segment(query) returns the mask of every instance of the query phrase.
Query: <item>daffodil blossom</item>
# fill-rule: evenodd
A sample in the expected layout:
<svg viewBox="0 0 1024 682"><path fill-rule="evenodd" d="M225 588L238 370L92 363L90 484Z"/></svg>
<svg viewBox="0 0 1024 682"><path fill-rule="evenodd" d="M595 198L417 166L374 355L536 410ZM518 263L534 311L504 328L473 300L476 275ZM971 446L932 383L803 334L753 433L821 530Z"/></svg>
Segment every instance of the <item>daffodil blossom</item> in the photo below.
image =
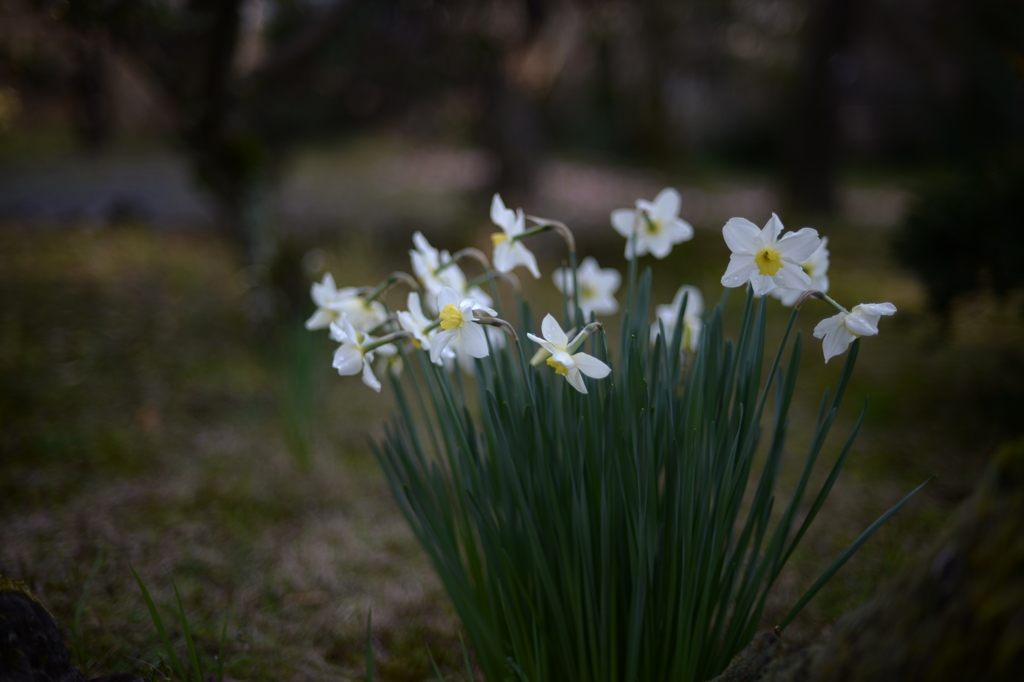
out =
<svg viewBox="0 0 1024 682"><path fill-rule="evenodd" d="M651 329L651 342L654 343L660 331L659 320L664 328L666 336L666 344L672 339L678 320L677 316L684 297L686 297L686 306L683 312L683 334L681 349L693 351L697 350L703 322L702 318L704 307L702 295L696 287L685 285L676 292L673 301L670 305L658 305L655 310L657 318Z"/></svg>
<svg viewBox="0 0 1024 682"><path fill-rule="evenodd" d="M428 331L433 325L435 321L425 315L422 310L420 297L417 292L409 292L407 300L408 311L399 311L396 316L400 327L412 335L412 341L415 346L429 351L431 347L431 338L432 332Z"/></svg>
<svg viewBox="0 0 1024 682"><path fill-rule="evenodd" d="M432 339L430 352L431 360L436 363L442 358L442 352L455 340L461 344L460 348L473 358L485 358L489 352L486 333L480 324L475 321L473 312L478 311L486 312L490 315L497 315L496 311L479 304L471 298L463 298L452 288L446 287L438 294L437 306L440 311L440 331Z"/></svg>
<svg viewBox="0 0 1024 682"><path fill-rule="evenodd" d="M423 285L426 292L426 300L428 307L436 301L438 295L443 288L448 287L484 306L490 306L493 300L478 287L467 288L466 276L456 263L451 263L451 256L447 250L438 252L418 230L413 236L415 249L409 251L413 272Z"/></svg>
<svg viewBox="0 0 1024 682"><path fill-rule="evenodd" d="M377 325L387 317L386 308L379 302L366 303L357 288L349 287L338 290L331 273L326 273L320 283L312 283L311 296L318 309L304 324L308 330L322 329L339 320L343 314L348 316L353 326L358 329L368 329Z"/></svg>
<svg viewBox="0 0 1024 682"><path fill-rule="evenodd" d="M672 250L673 245L690 240L694 234L693 226L679 217L681 198L678 192L671 188L661 190L652 203L645 200L637 200L635 209L617 209L611 212L611 222L614 229L627 240L625 255L627 259L632 258L634 248L638 257L650 253L659 259L666 257Z"/></svg>
<svg viewBox="0 0 1024 682"><path fill-rule="evenodd" d="M830 282L827 274L830 263L829 257L830 253L827 247L828 237L822 237L819 246L806 261L799 264L812 281L808 289L827 293ZM769 294L777 298L786 306L793 306L806 291L799 289L775 288Z"/></svg>
<svg viewBox="0 0 1024 682"><path fill-rule="evenodd" d="M382 355L393 355L397 350L389 344L382 345L373 350L367 350L377 339L361 331L355 329L349 320L347 315L343 313L340 322L331 322L330 327L331 338L341 344L334 354L333 364L339 374L345 376L354 375L362 372L363 383L377 392L381 391L381 384L373 372L372 365L376 352Z"/></svg>
<svg viewBox="0 0 1024 682"><path fill-rule="evenodd" d="M491 234L494 251L493 261L495 269L503 273L511 272L515 267L521 265L527 268L536 279L540 277L535 257L520 240L516 239L525 232L525 217L521 208L514 212L510 209L506 208L498 193L493 196L490 214L492 222L500 227L503 232Z"/></svg>
<svg viewBox="0 0 1024 682"><path fill-rule="evenodd" d="M611 371L610 367L602 361L588 354L580 352L572 353L587 335L586 330L580 332L571 342L554 317L549 314L543 319L541 329L543 338L528 333L528 338L538 344L551 355L545 362L555 369L556 373L565 377L571 386L581 393L587 395L588 391L582 377L584 375L597 379L607 378Z"/></svg>
<svg viewBox="0 0 1024 682"><path fill-rule="evenodd" d="M621 274L613 268L599 268L597 261L592 257L587 257L582 262L576 272L576 280L579 286L579 306L585 317L589 317L592 312L596 314L612 314L618 310L618 304L614 296L621 283ZM552 278L557 289L561 292L573 296L573 280L570 268L560 268L554 272Z"/></svg>
<svg viewBox="0 0 1024 682"><path fill-rule="evenodd" d="M878 323L881 316L892 316L896 311L896 307L890 303L868 303L856 305L850 312L841 312L818 323L813 332L815 338L823 339L823 350L826 363L832 358L845 352L854 339L864 336L873 336L878 334Z"/></svg>
<svg viewBox="0 0 1024 682"><path fill-rule="evenodd" d="M806 291L811 287L811 280L800 265L812 255L820 243L817 231L812 228L806 227L778 238L783 228L781 221L774 213L762 231L745 218L731 218L723 228L724 238L732 253L729 265L721 280L724 287L738 287L750 282L754 295L761 296L766 294L776 287Z"/></svg>

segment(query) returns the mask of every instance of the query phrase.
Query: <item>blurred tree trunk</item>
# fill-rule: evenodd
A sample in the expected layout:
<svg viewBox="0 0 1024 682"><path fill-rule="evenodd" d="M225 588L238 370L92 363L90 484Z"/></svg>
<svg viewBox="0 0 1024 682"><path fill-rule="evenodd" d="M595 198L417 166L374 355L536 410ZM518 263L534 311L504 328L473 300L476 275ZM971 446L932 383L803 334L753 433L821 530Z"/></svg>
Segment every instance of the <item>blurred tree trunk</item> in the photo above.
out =
<svg viewBox="0 0 1024 682"><path fill-rule="evenodd" d="M855 33L863 0L811 0L808 21L803 41L790 135L787 181L787 198L794 208L831 213L836 207L835 188L839 149L839 135L838 114L841 96L835 73L836 57L849 46Z"/></svg>
<svg viewBox="0 0 1024 682"><path fill-rule="evenodd" d="M84 148L91 152L100 149L109 140L112 130L109 78L109 64L106 53L107 47L106 43L96 31L77 35L74 46L75 64L71 77L70 87L73 112L72 118L77 136Z"/></svg>

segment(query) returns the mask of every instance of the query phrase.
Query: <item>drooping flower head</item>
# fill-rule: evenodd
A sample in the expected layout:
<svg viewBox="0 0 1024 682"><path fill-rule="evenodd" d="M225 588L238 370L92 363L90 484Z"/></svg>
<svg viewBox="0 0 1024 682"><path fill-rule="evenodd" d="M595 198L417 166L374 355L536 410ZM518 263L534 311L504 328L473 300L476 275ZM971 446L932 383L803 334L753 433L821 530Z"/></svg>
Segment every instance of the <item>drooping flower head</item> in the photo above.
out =
<svg viewBox="0 0 1024 682"><path fill-rule="evenodd" d="M334 354L333 365L338 371L340 375L354 375L362 371L362 377L363 383L377 392L381 391L381 384L373 372L372 365L375 356L375 352L381 355L392 355L398 351L390 344L382 345L373 350L367 350L377 339L365 333L354 328L347 315L343 314L339 322L331 322L330 327L331 338L341 344Z"/></svg>
<svg viewBox="0 0 1024 682"><path fill-rule="evenodd" d="M584 317L589 318L591 312L598 314L614 314L618 309L618 304L614 296L621 283L621 274L613 268L600 268L594 257L586 257L576 271L576 280L579 286L579 305ZM557 289L571 297L573 293L573 280L570 268L560 268L553 273L552 278Z"/></svg>
<svg viewBox="0 0 1024 682"><path fill-rule="evenodd" d="M320 283L312 283L311 296L318 308L305 324L307 330L312 330L328 328L332 322L339 321L342 315L347 315L351 324L357 329L369 329L381 323L387 316L386 310L380 302L367 303L357 288L349 287L338 289L331 274L327 272Z"/></svg>
<svg viewBox="0 0 1024 682"><path fill-rule="evenodd" d="M491 235L494 248L493 261L495 269L503 273L511 272L515 267L521 265L527 268L536 279L540 277L535 257L517 237L525 232L525 217L521 208L514 212L506 207L497 192L492 199L490 215L492 222L500 227L503 231Z"/></svg>
<svg viewBox="0 0 1024 682"><path fill-rule="evenodd" d="M444 351L453 341L457 341L468 355L477 358L482 358L488 355L487 337L481 325L475 321L474 312L481 311L493 316L497 314L494 310L479 304L471 298L463 298L453 289L445 287L437 297L437 306L440 312L440 331L431 339L430 359L436 363L441 359Z"/></svg>
<svg viewBox="0 0 1024 682"><path fill-rule="evenodd" d="M604 378L610 374L611 368L602 361L588 354L574 351L586 336L587 331L581 331L571 342L554 317L549 314L543 319L541 327L543 338L528 333L528 338L538 344L551 355L545 361L560 375L565 376L566 380L578 391L584 394L589 393L581 375L598 379Z"/></svg>
<svg viewBox="0 0 1024 682"><path fill-rule="evenodd" d="M827 247L828 237L822 237L819 246L806 261L800 263L801 267L810 279L811 283L808 289L827 293L830 283L827 273L830 265L830 253ZM777 298L786 306L793 306L806 291L798 289L775 288L769 294Z"/></svg>
<svg viewBox="0 0 1024 682"><path fill-rule="evenodd" d="M869 303L856 305L849 313L843 312L821 321L815 328L813 334L815 338L823 339L823 350L826 363L832 358L845 352L854 339L863 336L873 336L878 334L878 323L881 316L892 316L896 311L896 307L890 303Z"/></svg>
<svg viewBox="0 0 1024 682"><path fill-rule="evenodd" d="M432 312L440 312L430 307L435 304L442 289L449 287L464 296L471 298L483 306L491 306L492 299L478 287L468 287L465 275L457 263L451 263L451 256L447 250L437 251L418 230L413 236L415 249L409 251L413 272L422 284L426 293L425 301ZM441 268L442 263L446 266Z"/></svg>
<svg viewBox="0 0 1024 682"><path fill-rule="evenodd" d="M627 240L625 255L627 259L632 258L634 248L638 257L650 253L661 260L671 252L673 245L692 239L694 232L690 224L679 217L681 198L678 192L671 188L661 190L652 203L645 200L637 200L635 209L617 209L611 212L611 222L614 229Z"/></svg>
<svg viewBox="0 0 1024 682"><path fill-rule="evenodd" d="M703 323L702 318L704 307L702 295L696 287L684 285L676 292L673 301L670 305L658 305L655 310L657 318L651 327L651 342L654 343L660 331L659 322L664 326L667 344L672 339L678 320L678 312L685 296L686 306L683 312L683 320L684 328L681 349L696 352Z"/></svg>
<svg viewBox="0 0 1024 682"><path fill-rule="evenodd" d="M763 296L776 287L806 291L812 286L810 278L800 265L812 255L820 243L817 231L808 227L784 235L778 239L784 226L774 213L763 229L759 230L753 223L743 218L731 218L723 228L724 238L732 253L729 265L720 283L726 287L738 287L750 283L756 296Z"/></svg>

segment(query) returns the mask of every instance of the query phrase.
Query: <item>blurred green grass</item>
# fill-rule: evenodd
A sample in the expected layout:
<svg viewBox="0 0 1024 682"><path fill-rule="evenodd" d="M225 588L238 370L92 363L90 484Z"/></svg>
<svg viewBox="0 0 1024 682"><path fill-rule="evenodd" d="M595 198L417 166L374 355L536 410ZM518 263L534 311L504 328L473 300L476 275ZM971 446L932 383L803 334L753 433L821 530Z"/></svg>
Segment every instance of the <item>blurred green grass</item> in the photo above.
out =
<svg viewBox="0 0 1024 682"><path fill-rule="evenodd" d="M12 225L0 229L0 528L0 572L31 583L67 635L94 560L104 556L84 602L80 631L87 673L131 670L142 674L159 664L160 643L127 565L130 561L167 614L173 602L168 570L178 583L201 653L213 657L224 617L230 620L225 672L238 680L350 679L362 676L365 617L371 606L379 679L418 680L432 676L427 646L446 672L460 668L457 620L428 563L394 505L365 443L391 414L389 395L369 392L356 378L338 378L330 367L332 344L321 335L294 334L300 319L271 332L246 318L259 292L227 246L209 235L164 233L135 228L29 230ZM846 402L824 456L832 460L869 394L872 406L843 476L770 600L763 625L772 626L827 564L871 521L933 472L940 478L885 526L807 608L789 630L797 639L826 635L830 624L930 542L956 503L966 495L991 452L1016 426L1024 368L1020 298L1000 306L984 295L961 301L948 324L925 314L922 289L888 257L887 230L833 222L812 223L831 238L833 296L844 303L892 301L898 316L882 320L880 336L865 340ZM310 280L329 268L341 286L371 284L405 263L406 233L370 239L356 236L330 244L308 262ZM814 419L822 390L839 376L839 361L824 365L812 327L832 311L811 300L798 321L805 349L783 490L790 487L811 434L795 419ZM700 285L711 307L729 254L717 230L706 228L654 268L655 297L665 303L683 282ZM581 237L581 250L608 266L621 263L622 243L609 233ZM548 279L523 283L536 315L560 307L560 298ZM560 264L562 246L542 240L537 247L544 276ZM295 420L304 420L308 463L304 469L296 458ZM788 315L770 300L772 332L779 335ZM456 250L463 239L433 237L437 247ZM462 231L483 246L487 234ZM395 291L392 303L401 307L406 294Z"/></svg>

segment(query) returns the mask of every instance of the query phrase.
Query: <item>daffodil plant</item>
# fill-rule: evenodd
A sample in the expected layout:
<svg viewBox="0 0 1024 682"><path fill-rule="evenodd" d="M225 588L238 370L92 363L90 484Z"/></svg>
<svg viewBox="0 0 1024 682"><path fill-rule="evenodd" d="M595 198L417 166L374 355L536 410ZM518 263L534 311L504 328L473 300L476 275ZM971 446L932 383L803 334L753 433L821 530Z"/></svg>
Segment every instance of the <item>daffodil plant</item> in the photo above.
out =
<svg viewBox="0 0 1024 682"><path fill-rule="evenodd" d="M680 194L666 189L654 199L611 213L611 226L625 238L628 270L616 341L611 344L599 316L617 312L621 274L588 258L578 265L573 234L563 223L509 210L497 195L492 201L493 258L473 248L440 252L417 232L410 254L413 274L394 273L378 286L338 290L329 274L311 290L317 309L308 327L328 327L339 346L333 363L341 375L361 374L364 384L380 391L374 356L402 360L387 364L398 413L375 450L392 492L438 572L465 626L487 680L563 681L677 680L698 682L715 676L756 633L770 589L826 499L842 467L861 421L837 453L819 490L809 499L811 474L822 453L853 369L861 337L877 335L879 318L896 312L891 303L857 305L849 311L828 296L826 243L811 227L787 234L774 214L763 229L736 217L722 231L732 256L721 281L727 292L710 312L698 288L683 284L670 304L650 306L651 271L638 272L641 256L665 257L675 245L693 237L693 228L680 217ZM801 335L792 333L799 311L814 297L837 312L816 326L826 361L849 350L836 389L808 428L812 434L803 472L788 502L780 502L776 488L802 350ZM523 242L550 229L564 236L569 264L552 275L563 300L561 316L546 311L538 331L512 271L521 266L538 278L538 262ZM794 307L780 346L766 361L767 293ZM784 628L832 574L909 495L852 544L777 624ZM729 288L746 286L746 296L735 340L727 338L722 315ZM385 303L391 287L408 285L404 309L392 314ZM480 275L469 281L460 264L474 260ZM501 287L516 303L503 310Z"/></svg>

